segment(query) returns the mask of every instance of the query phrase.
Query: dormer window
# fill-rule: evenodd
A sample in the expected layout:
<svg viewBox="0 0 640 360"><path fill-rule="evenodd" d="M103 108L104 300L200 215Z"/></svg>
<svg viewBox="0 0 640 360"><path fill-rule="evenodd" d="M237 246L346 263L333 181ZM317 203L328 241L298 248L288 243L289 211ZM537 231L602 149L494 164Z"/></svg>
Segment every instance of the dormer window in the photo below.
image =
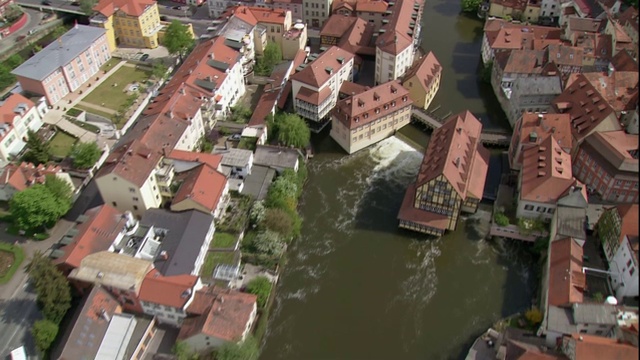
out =
<svg viewBox="0 0 640 360"><path fill-rule="evenodd" d="M375 111L376 114L379 114L380 113L380 109L378 108L376 108Z"/></svg>
<svg viewBox="0 0 640 360"><path fill-rule="evenodd" d="M404 96L402 99L403 102L406 102L407 100L407 96Z"/></svg>
<svg viewBox="0 0 640 360"><path fill-rule="evenodd" d="M385 104L384 107L385 110L388 110L389 106L388 104Z"/></svg>
<svg viewBox="0 0 640 360"><path fill-rule="evenodd" d="M395 107L396 106L396 102L394 101L392 101L391 104L392 107Z"/></svg>
<svg viewBox="0 0 640 360"><path fill-rule="evenodd" d="M359 121L359 117L355 117L354 120L357 124Z"/></svg>

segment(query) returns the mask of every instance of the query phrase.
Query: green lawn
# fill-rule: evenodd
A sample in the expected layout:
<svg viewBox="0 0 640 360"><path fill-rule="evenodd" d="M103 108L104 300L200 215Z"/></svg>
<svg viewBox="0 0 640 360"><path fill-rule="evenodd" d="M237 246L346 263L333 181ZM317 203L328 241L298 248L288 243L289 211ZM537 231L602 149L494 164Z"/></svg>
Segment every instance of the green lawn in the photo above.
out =
<svg viewBox="0 0 640 360"><path fill-rule="evenodd" d="M113 115L102 111L87 107L80 104L77 104L75 107L77 108L93 114L98 115L110 120L113 120Z"/></svg>
<svg viewBox="0 0 640 360"><path fill-rule="evenodd" d="M201 276L209 278L213 276L213 272L218 264L225 264L234 265L234 261L236 256L236 252L214 252L210 251L207 255L204 263L201 269Z"/></svg>
<svg viewBox="0 0 640 360"><path fill-rule="evenodd" d="M149 71L139 69L127 66L122 66L113 74L101 84L90 92L82 101L105 107L113 110L118 111L121 106L126 103L128 95L125 90L132 82L144 83L151 76Z"/></svg>
<svg viewBox="0 0 640 360"><path fill-rule="evenodd" d="M209 248L234 248L237 241L236 236L232 234L221 232L217 232L214 234L214 238Z"/></svg>
<svg viewBox="0 0 640 360"><path fill-rule="evenodd" d="M71 151L73 147L77 140L78 139L66 133L61 131L57 131L53 138L49 141L50 147L51 155L58 157L65 158Z"/></svg>
<svg viewBox="0 0 640 360"><path fill-rule="evenodd" d="M103 71L109 71L110 69L121 61L122 61L121 59L112 57L112 58L108 60L105 64L102 65L100 69Z"/></svg>
<svg viewBox="0 0 640 360"><path fill-rule="evenodd" d="M20 266L25 257L23 249L19 246L15 246L10 244L4 243L0 243L0 268L0 284L4 284L9 281Z"/></svg>
<svg viewBox="0 0 640 360"><path fill-rule="evenodd" d="M92 124L86 122L80 121L74 118L68 117L67 120L68 120L74 124L86 130L94 133L97 134L100 132L100 129L96 126Z"/></svg>

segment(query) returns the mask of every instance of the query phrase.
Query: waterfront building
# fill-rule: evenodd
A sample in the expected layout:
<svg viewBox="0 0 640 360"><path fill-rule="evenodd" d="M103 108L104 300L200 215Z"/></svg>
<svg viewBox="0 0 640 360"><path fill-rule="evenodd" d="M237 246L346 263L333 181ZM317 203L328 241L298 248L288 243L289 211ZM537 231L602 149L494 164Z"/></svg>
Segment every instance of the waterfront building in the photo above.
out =
<svg viewBox="0 0 640 360"><path fill-rule="evenodd" d="M573 173L578 179L586 184L591 192L596 194L604 200L615 203L638 203L638 174L639 170L638 153L638 135L627 134L623 131L613 131L609 132L596 132L586 138L580 146L575 157L573 168Z"/></svg>
<svg viewBox="0 0 640 360"><path fill-rule="evenodd" d="M625 236L634 237L640 236L638 224L638 214L639 216L638 204L626 204L624 205L619 205L606 209L602 214L596 225L595 231L602 244L607 261L611 262L622 243Z"/></svg>
<svg viewBox="0 0 640 360"><path fill-rule="evenodd" d="M112 57L105 29L81 25L77 25L12 71L24 91L44 96L50 105L55 104L66 95L75 91L99 72L100 66L108 61Z"/></svg>
<svg viewBox="0 0 640 360"><path fill-rule="evenodd" d="M556 97L562 93L562 82L559 72L555 75L545 76L538 76L531 78L518 77L512 83L510 101L507 103L509 108L505 110L509 123L512 125L526 112L541 113L545 114L553 111L551 103Z"/></svg>
<svg viewBox="0 0 640 360"><path fill-rule="evenodd" d="M637 107L638 99L638 71L615 71L610 67L608 72L591 72L582 74L590 83L615 112L617 118L619 118L626 113L632 111ZM572 84L577 77L577 74L569 77L567 81L567 85Z"/></svg>
<svg viewBox="0 0 640 360"><path fill-rule="evenodd" d="M410 123L412 104L409 91L402 86L399 81L392 81L372 88L360 93L339 101L332 113L332 125L330 135L347 153L351 154L376 143L394 134L397 130Z"/></svg>
<svg viewBox="0 0 640 360"><path fill-rule="evenodd" d="M8 201L17 193L37 184L45 184L47 176L53 176L67 183L74 192L76 188L71 179L70 175L57 165L48 165L40 164L36 167L33 163L22 162L20 163L9 163L0 169L0 201Z"/></svg>
<svg viewBox="0 0 640 360"><path fill-rule="evenodd" d="M484 64L487 64L494 59L496 53L520 49L537 50L543 50L548 44L561 44L561 29L549 27L524 24L518 24L499 19L489 19L485 21L482 45L482 59Z"/></svg>
<svg viewBox="0 0 640 360"><path fill-rule="evenodd" d="M297 172L299 168L300 156L298 150L290 148L284 147L264 145L257 145L254 155L254 165L265 167L275 170L280 175L284 170L289 169Z"/></svg>
<svg viewBox="0 0 640 360"><path fill-rule="evenodd" d="M37 104L20 94L10 94L6 99L0 102L0 160L9 161L19 154L24 149L29 129L35 133L42 127L43 123L42 118L48 110L44 97L39 99Z"/></svg>
<svg viewBox="0 0 640 360"><path fill-rule="evenodd" d="M431 52L421 58L417 62L405 75L402 84L409 92L409 96L413 101L415 106L424 109L428 109L439 88L442 71L442 67L433 53Z"/></svg>
<svg viewBox="0 0 640 360"><path fill-rule="evenodd" d="M515 50L508 52L500 52L496 54L493 64L491 78L491 83L494 91L499 98L511 99L512 87L517 79L522 78L529 80L540 77L557 77L560 73L558 66L553 62L546 62L546 50ZM506 110L509 105L502 105Z"/></svg>
<svg viewBox="0 0 640 360"><path fill-rule="evenodd" d="M570 153L572 148L572 138L570 124L570 118L568 114L538 114L529 112L523 114L515 125L509 148L508 154L510 169L518 171L522 168L523 154L524 150L534 147L538 147L548 137L553 135L562 149L565 153Z"/></svg>
<svg viewBox="0 0 640 360"><path fill-rule="evenodd" d="M488 15L491 17L505 18L509 18L520 21L531 23L537 23L540 15L541 7L541 0L490 0L489 3L490 3Z"/></svg>
<svg viewBox="0 0 640 360"><path fill-rule="evenodd" d="M337 0L332 2L332 14L336 14L363 19L367 23L372 25L375 32L377 32L387 21L388 16L392 13L394 4L392 3L380 0Z"/></svg>
<svg viewBox="0 0 640 360"><path fill-rule="evenodd" d="M118 45L122 46L144 48L155 48L159 46L159 42L158 35L162 27L160 21L157 2L149 0L101 0L92 8L96 12L90 19L90 25L105 29L107 36L110 50L114 51Z"/></svg>
<svg viewBox="0 0 640 360"><path fill-rule="evenodd" d="M611 285L619 302L622 302L625 297L637 297L639 294L638 260L639 244L639 240L638 236L629 235L625 235L612 259L609 263L609 271L612 272L611 277Z"/></svg>
<svg viewBox="0 0 640 360"><path fill-rule="evenodd" d="M639 354L637 346L622 342L617 339L591 335L585 335L581 333L575 333L568 336L563 337L561 349L563 354L570 360L575 360L586 359L596 357L603 359L614 359L626 360L637 359Z"/></svg>
<svg viewBox="0 0 640 360"><path fill-rule="evenodd" d="M374 33L374 25L365 21L364 19L357 17L347 16L339 14L334 14L326 21L320 32L321 44L322 47L327 47L335 45L354 54L365 56L371 56L375 55L375 47L371 45Z"/></svg>
<svg viewBox="0 0 640 360"><path fill-rule="evenodd" d="M454 230L461 211L474 214L482 197L488 169L489 154L480 141L482 125L470 112L466 111L451 117L439 128L433 132L415 183L410 184L406 192L398 215L399 227L440 237L448 230Z"/></svg>

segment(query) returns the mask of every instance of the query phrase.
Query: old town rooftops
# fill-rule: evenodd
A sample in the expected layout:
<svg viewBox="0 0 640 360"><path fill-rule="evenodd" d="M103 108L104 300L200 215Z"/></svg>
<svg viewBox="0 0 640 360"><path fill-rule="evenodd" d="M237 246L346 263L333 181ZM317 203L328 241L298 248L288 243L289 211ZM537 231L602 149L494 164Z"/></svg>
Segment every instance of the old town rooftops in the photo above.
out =
<svg viewBox="0 0 640 360"><path fill-rule="evenodd" d="M419 59L413 67L408 70L404 77L405 82L414 76L416 76L418 80L421 87L426 91L430 90L431 84L438 74L442 72L442 67L441 65L433 53L434 52L429 52L428 54Z"/></svg>
<svg viewBox="0 0 640 360"><path fill-rule="evenodd" d="M108 17L119 11L121 11L127 15L137 17L143 14L147 8L154 5L156 1L148 0L100 0L92 9L107 17Z"/></svg>
<svg viewBox="0 0 640 360"><path fill-rule="evenodd" d="M572 238L568 237L563 239L557 240L551 243L549 258L550 268L549 266L548 303L549 306L565 306L575 303L582 303L583 299L583 294L586 283L585 275L582 271L583 248Z"/></svg>
<svg viewBox="0 0 640 360"><path fill-rule="evenodd" d="M290 79L298 81L317 88L322 87L334 74L339 72L342 68L344 66L354 59L354 55L351 53L336 46L333 46L319 54L316 59L309 63L301 70L292 75Z"/></svg>
<svg viewBox="0 0 640 360"><path fill-rule="evenodd" d="M382 51L397 56L409 47L413 45L413 37L414 31L412 23L421 21L418 17L423 5L423 0L399 0L395 3L393 12L390 16L389 23L383 26L381 30L382 34L379 35L376 41L376 47Z"/></svg>

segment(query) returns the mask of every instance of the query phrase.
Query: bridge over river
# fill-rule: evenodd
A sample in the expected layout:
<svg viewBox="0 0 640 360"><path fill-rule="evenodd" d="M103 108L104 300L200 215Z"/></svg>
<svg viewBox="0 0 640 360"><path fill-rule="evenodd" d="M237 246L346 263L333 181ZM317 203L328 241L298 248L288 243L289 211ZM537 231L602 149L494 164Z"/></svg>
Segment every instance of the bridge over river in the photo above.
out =
<svg viewBox="0 0 640 360"><path fill-rule="evenodd" d="M498 147L508 147L511 140L511 132L504 130L489 130L483 129L481 137L481 142L486 145ZM440 119L433 116L433 115L422 109L414 107L412 111L412 119L432 129L436 129L443 125L444 119Z"/></svg>

